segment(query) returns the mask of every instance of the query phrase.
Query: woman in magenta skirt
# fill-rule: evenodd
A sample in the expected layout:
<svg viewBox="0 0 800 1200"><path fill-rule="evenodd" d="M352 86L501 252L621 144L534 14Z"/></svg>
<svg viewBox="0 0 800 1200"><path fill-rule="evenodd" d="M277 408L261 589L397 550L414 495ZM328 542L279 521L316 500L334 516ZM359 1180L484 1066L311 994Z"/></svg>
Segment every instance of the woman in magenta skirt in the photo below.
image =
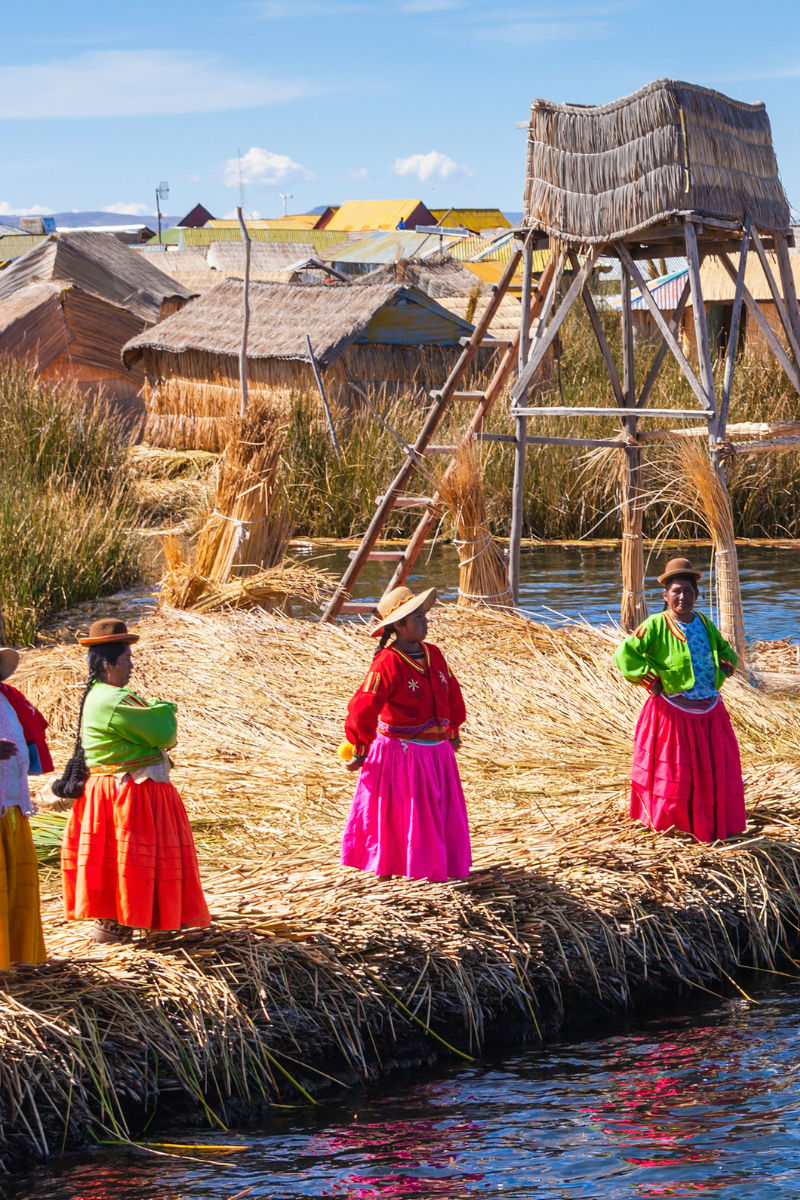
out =
<svg viewBox="0 0 800 1200"><path fill-rule="evenodd" d="M427 612L437 600L435 588L415 597L406 587L396 588L377 605L382 620L371 633L381 641L363 683L349 703L345 729L347 740L339 750L349 770L361 771L342 841L342 863L386 878L395 875L439 881L467 876L472 862L465 801L454 751L460 747L459 731L467 716L461 690L441 651L425 641L428 629Z"/></svg>
<svg viewBox="0 0 800 1200"><path fill-rule="evenodd" d="M710 842L744 832L746 825L743 782L738 743L719 691L738 663L737 655L708 618L694 611L701 574L686 558L671 559L659 580L664 586L665 611L647 618L637 630L618 647L614 658L624 677L649 691L634 734L630 816L660 832L675 829L693 834L698 841Z"/></svg>

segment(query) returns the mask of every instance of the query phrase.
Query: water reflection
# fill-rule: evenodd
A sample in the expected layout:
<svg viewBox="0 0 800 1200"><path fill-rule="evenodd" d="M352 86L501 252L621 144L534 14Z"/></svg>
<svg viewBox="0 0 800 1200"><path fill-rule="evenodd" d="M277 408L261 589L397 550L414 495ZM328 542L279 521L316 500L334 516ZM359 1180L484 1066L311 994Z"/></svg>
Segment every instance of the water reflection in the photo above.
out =
<svg viewBox="0 0 800 1200"><path fill-rule="evenodd" d="M633 1032L581 1043L526 1050L502 1062L488 1062L420 1081L418 1075L368 1092L350 1092L314 1111L300 1111L243 1134L206 1134L209 1146L223 1141L247 1147L225 1167L116 1151L56 1165L0 1187L0 1194L22 1200L228 1200L247 1189L254 1200L299 1200L306 1197L348 1197L369 1200L483 1196L564 1200L588 1197L604 1200L711 1195L728 1200L800 1196L800 1080L796 1071L800 1041L800 982L761 994L761 1005L727 1002L699 1017L658 1022ZM203 1135L174 1132L164 1140L199 1142Z"/></svg>

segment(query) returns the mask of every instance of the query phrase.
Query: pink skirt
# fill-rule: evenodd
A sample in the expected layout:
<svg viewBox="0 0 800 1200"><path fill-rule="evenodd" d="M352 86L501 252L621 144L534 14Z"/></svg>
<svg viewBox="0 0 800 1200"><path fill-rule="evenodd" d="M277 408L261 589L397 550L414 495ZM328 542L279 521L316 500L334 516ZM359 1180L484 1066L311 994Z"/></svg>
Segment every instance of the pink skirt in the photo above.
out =
<svg viewBox="0 0 800 1200"><path fill-rule="evenodd" d="M746 826L743 779L738 744L726 709L720 697L714 709L704 713L682 711L660 696L650 696L643 706L634 735L630 816L660 832L673 828L692 834L698 841L709 842L743 832Z"/></svg>
<svg viewBox="0 0 800 1200"><path fill-rule="evenodd" d="M471 850L465 800L453 748L448 740L423 746L378 734L372 744L361 771L343 836L341 860L343 864L381 875L395 875L439 881L468 876L471 863Z"/></svg>

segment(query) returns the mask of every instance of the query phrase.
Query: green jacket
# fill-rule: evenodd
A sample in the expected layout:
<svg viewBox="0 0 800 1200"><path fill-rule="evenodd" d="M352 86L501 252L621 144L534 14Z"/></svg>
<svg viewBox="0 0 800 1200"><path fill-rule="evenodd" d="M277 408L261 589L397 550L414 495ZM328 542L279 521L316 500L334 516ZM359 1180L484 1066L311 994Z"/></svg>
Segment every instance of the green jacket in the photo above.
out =
<svg viewBox="0 0 800 1200"><path fill-rule="evenodd" d="M81 727L81 736L87 765L100 773L112 773L119 770L134 769L156 763L162 759L161 750L173 747L177 739L176 703L166 701L153 701L149 703L128 688L118 688L102 682L96 682L85 700Z"/></svg>
<svg viewBox="0 0 800 1200"><path fill-rule="evenodd" d="M687 691L694 686L695 679L686 638L670 612L667 610L647 618L634 633L619 645L615 653L616 664L626 679L650 690L657 677L662 680L664 691L671 694ZM720 660L728 662L735 667L738 662L737 655L712 622L700 613L694 613L705 625L716 667L715 688L719 690L727 677L720 668Z"/></svg>

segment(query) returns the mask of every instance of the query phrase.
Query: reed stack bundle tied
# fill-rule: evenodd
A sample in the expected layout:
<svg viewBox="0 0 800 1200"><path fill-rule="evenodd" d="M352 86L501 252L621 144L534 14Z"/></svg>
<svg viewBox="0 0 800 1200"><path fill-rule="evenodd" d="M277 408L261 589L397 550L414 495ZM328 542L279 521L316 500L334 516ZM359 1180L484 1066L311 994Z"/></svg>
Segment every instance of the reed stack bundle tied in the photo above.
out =
<svg viewBox="0 0 800 1200"><path fill-rule="evenodd" d="M294 524L278 489L278 474L284 439L283 410L279 403L270 398L253 396L245 416L230 422L230 439L220 460L213 508L197 538L193 565L187 562L181 543L173 534L161 539L167 570L161 585L162 599L172 607L205 611L226 606L238 607L256 604L269 608L288 606L291 596L317 603L332 587L325 574L307 566L285 567L284 561Z"/></svg>
<svg viewBox="0 0 800 1200"><path fill-rule="evenodd" d="M466 607L513 608L513 598L508 585L508 568L506 558L489 532L485 494L480 462L472 438L461 442L447 471L435 480L437 490L449 512L455 533L454 543L458 549L460 562L458 606Z"/></svg>

